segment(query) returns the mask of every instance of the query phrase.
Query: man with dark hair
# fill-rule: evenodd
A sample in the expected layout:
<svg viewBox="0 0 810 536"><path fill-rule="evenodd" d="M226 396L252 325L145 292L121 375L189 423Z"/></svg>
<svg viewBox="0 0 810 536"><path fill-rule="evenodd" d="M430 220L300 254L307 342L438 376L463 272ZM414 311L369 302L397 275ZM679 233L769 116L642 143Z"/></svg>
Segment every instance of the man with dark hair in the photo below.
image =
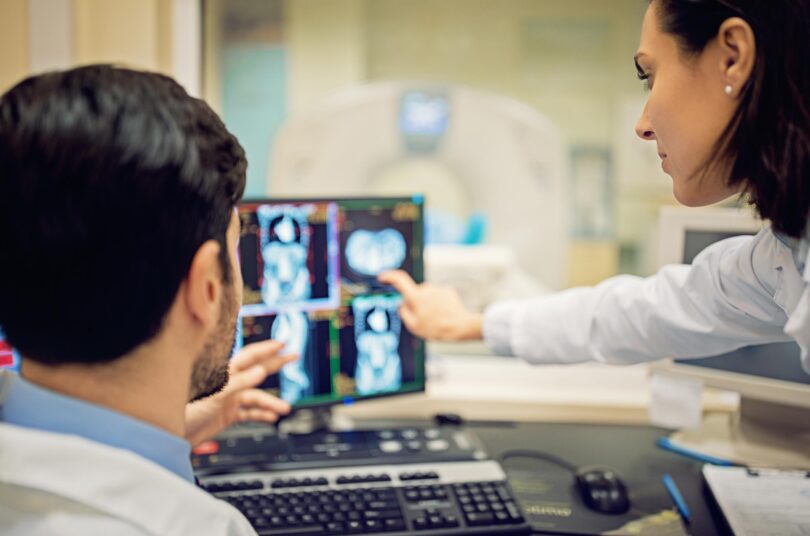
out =
<svg viewBox="0 0 810 536"><path fill-rule="evenodd" d="M236 256L240 222L234 209L244 190L246 161L241 147L206 103L191 97L169 77L108 66L90 66L28 78L0 97L0 326L23 357L21 376L0 372L0 534L255 534L242 514L195 486L189 458L190 446L238 420L273 420L290 406L253 387L295 357L280 355L282 345L272 342L249 346L229 362L243 283Z"/></svg>

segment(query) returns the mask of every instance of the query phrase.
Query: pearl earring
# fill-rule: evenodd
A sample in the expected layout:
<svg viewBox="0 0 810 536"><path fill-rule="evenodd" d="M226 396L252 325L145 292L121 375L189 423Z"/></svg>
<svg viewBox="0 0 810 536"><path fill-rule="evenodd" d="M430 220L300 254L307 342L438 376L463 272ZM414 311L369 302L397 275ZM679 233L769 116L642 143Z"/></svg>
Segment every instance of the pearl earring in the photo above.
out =
<svg viewBox="0 0 810 536"><path fill-rule="evenodd" d="M724 91L726 95L731 96L733 92L733 88L731 85L727 85L724 87Z"/></svg>

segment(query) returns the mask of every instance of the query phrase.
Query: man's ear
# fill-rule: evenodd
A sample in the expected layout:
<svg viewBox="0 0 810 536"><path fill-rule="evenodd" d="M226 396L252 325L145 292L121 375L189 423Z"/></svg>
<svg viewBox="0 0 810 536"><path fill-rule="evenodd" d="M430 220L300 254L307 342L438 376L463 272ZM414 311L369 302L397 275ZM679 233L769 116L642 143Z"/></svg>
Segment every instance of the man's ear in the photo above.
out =
<svg viewBox="0 0 810 536"><path fill-rule="evenodd" d="M195 321L206 327L214 325L218 320L220 312L220 303L223 294L222 271L219 258L221 247L217 240L208 240L200 246L193 258L186 280L181 286L182 298L187 309Z"/></svg>
<svg viewBox="0 0 810 536"><path fill-rule="evenodd" d="M734 95L739 95L751 76L756 60L756 42L754 33L749 24L744 19L737 17L731 17L723 22L718 32L718 41L721 52L721 71L724 83L732 87Z"/></svg>

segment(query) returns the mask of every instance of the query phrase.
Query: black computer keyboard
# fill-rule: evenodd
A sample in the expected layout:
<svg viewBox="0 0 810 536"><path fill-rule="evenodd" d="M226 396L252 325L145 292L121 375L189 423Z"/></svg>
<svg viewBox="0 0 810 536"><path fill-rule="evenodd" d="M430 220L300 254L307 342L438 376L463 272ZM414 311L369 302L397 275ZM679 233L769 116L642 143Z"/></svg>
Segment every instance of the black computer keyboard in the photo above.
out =
<svg viewBox="0 0 810 536"><path fill-rule="evenodd" d="M394 429L338 431L320 431L308 434L292 434L280 436L271 425L243 425L232 428L218 437L195 447L192 463L197 475L225 474L240 471L272 471L309 468L384 464L425 463L480 460L486 455L475 437L463 430L452 427L438 427Z"/></svg>
<svg viewBox="0 0 810 536"><path fill-rule="evenodd" d="M245 515L260 535L359 534L385 534L390 536L415 532L427 535L482 534L530 534L530 528L511 492L499 465L493 461L476 461L382 466L368 466L295 471L250 473L206 477L200 482L208 491L233 505Z"/></svg>

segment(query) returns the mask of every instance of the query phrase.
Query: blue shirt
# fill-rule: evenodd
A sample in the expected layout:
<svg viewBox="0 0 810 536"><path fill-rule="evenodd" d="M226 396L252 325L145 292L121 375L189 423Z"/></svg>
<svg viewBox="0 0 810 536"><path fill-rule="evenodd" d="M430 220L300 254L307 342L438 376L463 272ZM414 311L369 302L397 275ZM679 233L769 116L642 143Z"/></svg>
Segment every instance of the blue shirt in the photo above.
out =
<svg viewBox="0 0 810 536"><path fill-rule="evenodd" d="M15 374L0 371L0 384L5 383L8 390L4 403L0 403L0 422L50 432L75 435L113 447L128 450L159 465L185 479L194 482L190 458L191 447L187 441L162 429L110 409L60 394L38 386Z"/></svg>

